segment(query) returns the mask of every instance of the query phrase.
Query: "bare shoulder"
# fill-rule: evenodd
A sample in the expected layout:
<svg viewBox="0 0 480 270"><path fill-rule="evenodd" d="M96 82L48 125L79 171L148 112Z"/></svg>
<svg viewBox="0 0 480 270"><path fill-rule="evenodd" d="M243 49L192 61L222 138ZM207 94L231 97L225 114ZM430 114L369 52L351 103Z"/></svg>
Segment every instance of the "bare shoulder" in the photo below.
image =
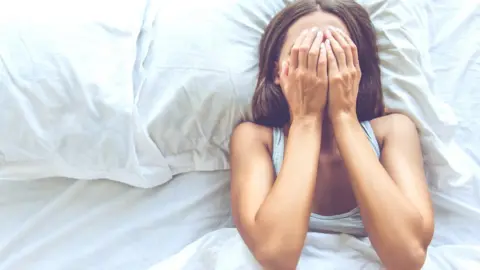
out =
<svg viewBox="0 0 480 270"><path fill-rule="evenodd" d="M393 113L388 115L373 119L371 122L372 127L379 142L382 146L384 141L388 138L395 137L402 137L404 136L409 137L413 136L417 138L418 134L415 123L407 116L402 114L397 113Z"/></svg>
<svg viewBox="0 0 480 270"><path fill-rule="evenodd" d="M230 149L232 150L235 148L246 148L250 147L264 145L270 152L272 147L272 130L271 128L259 125L252 122L242 122L235 128L231 137L230 144Z"/></svg>

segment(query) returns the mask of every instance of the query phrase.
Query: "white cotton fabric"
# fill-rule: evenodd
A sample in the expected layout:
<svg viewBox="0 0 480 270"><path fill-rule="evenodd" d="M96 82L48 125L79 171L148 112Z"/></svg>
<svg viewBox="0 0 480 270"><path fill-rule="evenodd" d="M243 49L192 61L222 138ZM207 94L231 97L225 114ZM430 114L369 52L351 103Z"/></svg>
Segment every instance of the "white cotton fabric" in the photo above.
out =
<svg viewBox="0 0 480 270"><path fill-rule="evenodd" d="M396 1L375 0L373 1L361 1L369 12L377 32L379 55L381 62L382 82L384 91L385 103L390 111L403 113L411 117L416 122L419 129L424 157L425 169L429 183L436 189L447 190L452 187L466 185L472 180L474 161L454 142L452 137L458 121L450 106L439 99L431 89L436 86L429 51L431 42L425 37L436 34L430 32L429 23L429 13L432 5L431 1L402 0Z"/></svg>
<svg viewBox="0 0 480 270"><path fill-rule="evenodd" d="M137 39L142 27L147 0L138 1L88 0L84 1L36 0L0 1L0 109L0 180L24 180L58 176L85 179L107 178L135 186L148 187L161 184L163 179L170 179L172 173L155 145L140 126L134 100L133 72L137 57Z"/></svg>
<svg viewBox="0 0 480 270"><path fill-rule="evenodd" d="M262 270L261 266L254 258L236 229L221 229L208 234L191 244L175 255L153 266L148 270L205 270L209 269L216 270L228 270L241 269ZM370 242L365 238L360 239L345 234L337 235L314 233L308 233L306 238L305 245L296 269L301 270L308 270L320 267L327 270L340 269L352 269L373 270L384 269L377 254L372 248ZM474 269L480 268L480 246L459 245L454 246L430 247L426 261L422 269L427 270Z"/></svg>
<svg viewBox="0 0 480 270"><path fill-rule="evenodd" d="M164 185L149 189L137 188L109 180L86 181L60 178L35 181L0 181L0 215L3 219L0 223L0 270L63 270L67 269L72 270L144 270L179 251L187 245L207 233L230 225L229 171L216 171L214 172L194 172L178 176Z"/></svg>

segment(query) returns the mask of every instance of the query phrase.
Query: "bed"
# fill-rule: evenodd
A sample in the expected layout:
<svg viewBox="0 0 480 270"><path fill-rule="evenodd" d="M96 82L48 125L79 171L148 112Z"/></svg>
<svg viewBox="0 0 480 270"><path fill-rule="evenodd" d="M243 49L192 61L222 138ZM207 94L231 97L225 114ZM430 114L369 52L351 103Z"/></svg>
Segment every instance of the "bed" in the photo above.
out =
<svg viewBox="0 0 480 270"><path fill-rule="evenodd" d="M59 177L50 177L34 181L0 181L0 269L129 269L242 269L249 257L240 245L231 221L229 195L229 171L225 170L184 172L180 170L170 182L148 189L143 189L108 180L76 180ZM465 0L454 2L447 0L427 0L430 62L433 69L428 81L433 93L452 108L458 120L453 136L453 142L476 163L470 168L473 173L472 179L464 184L443 189L432 189L432 195L435 206L436 230L424 269L480 269L480 158L480 117L478 113L480 106L480 38L480 8L477 0ZM319 258L325 262L326 269L358 269L379 269L378 261L367 243L352 241L343 237L316 235L309 241L325 243L323 247L313 243L311 249L305 249L300 269L308 269ZM143 80L134 76L133 86L141 84ZM237 252L237 256L227 256L229 252ZM331 250L339 251L335 255Z"/></svg>

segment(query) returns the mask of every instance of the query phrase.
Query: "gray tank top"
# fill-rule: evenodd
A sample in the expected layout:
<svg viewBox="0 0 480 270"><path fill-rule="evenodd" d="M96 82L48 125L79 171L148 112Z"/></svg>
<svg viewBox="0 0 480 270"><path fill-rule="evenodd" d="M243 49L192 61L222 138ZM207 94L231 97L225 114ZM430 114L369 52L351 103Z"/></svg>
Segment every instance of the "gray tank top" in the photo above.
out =
<svg viewBox="0 0 480 270"><path fill-rule="evenodd" d="M310 217L309 227L309 231L318 232L325 232L325 231L348 234L361 237L367 236L360 214L360 209L357 207L350 211L342 214L329 216L324 216L312 213ZM282 165L284 157L285 139L282 127L273 129L272 157L275 173L278 174ZM361 125L377 156L380 157L380 148L372 128L369 121L361 122Z"/></svg>

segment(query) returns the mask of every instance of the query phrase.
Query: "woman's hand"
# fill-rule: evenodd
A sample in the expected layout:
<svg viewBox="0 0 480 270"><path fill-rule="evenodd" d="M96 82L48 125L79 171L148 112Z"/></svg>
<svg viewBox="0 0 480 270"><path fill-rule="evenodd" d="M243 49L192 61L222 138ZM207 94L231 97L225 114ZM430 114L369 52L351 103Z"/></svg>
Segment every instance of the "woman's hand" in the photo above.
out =
<svg viewBox="0 0 480 270"><path fill-rule="evenodd" d="M284 61L281 66L280 77L280 84L283 90L289 105L291 120L298 119L310 116L321 120L327 100L328 79L327 76L327 56L325 44L323 42L323 33L316 28L309 30L304 30L297 39L292 48L288 62Z"/></svg>
<svg viewBox="0 0 480 270"><path fill-rule="evenodd" d="M361 76L360 68L357 49L350 37L337 28L329 28L326 34L327 38L326 45L328 64L328 74L329 82L328 105L329 103L328 112L332 123L346 116L350 118L357 119L356 110L356 104Z"/></svg>

